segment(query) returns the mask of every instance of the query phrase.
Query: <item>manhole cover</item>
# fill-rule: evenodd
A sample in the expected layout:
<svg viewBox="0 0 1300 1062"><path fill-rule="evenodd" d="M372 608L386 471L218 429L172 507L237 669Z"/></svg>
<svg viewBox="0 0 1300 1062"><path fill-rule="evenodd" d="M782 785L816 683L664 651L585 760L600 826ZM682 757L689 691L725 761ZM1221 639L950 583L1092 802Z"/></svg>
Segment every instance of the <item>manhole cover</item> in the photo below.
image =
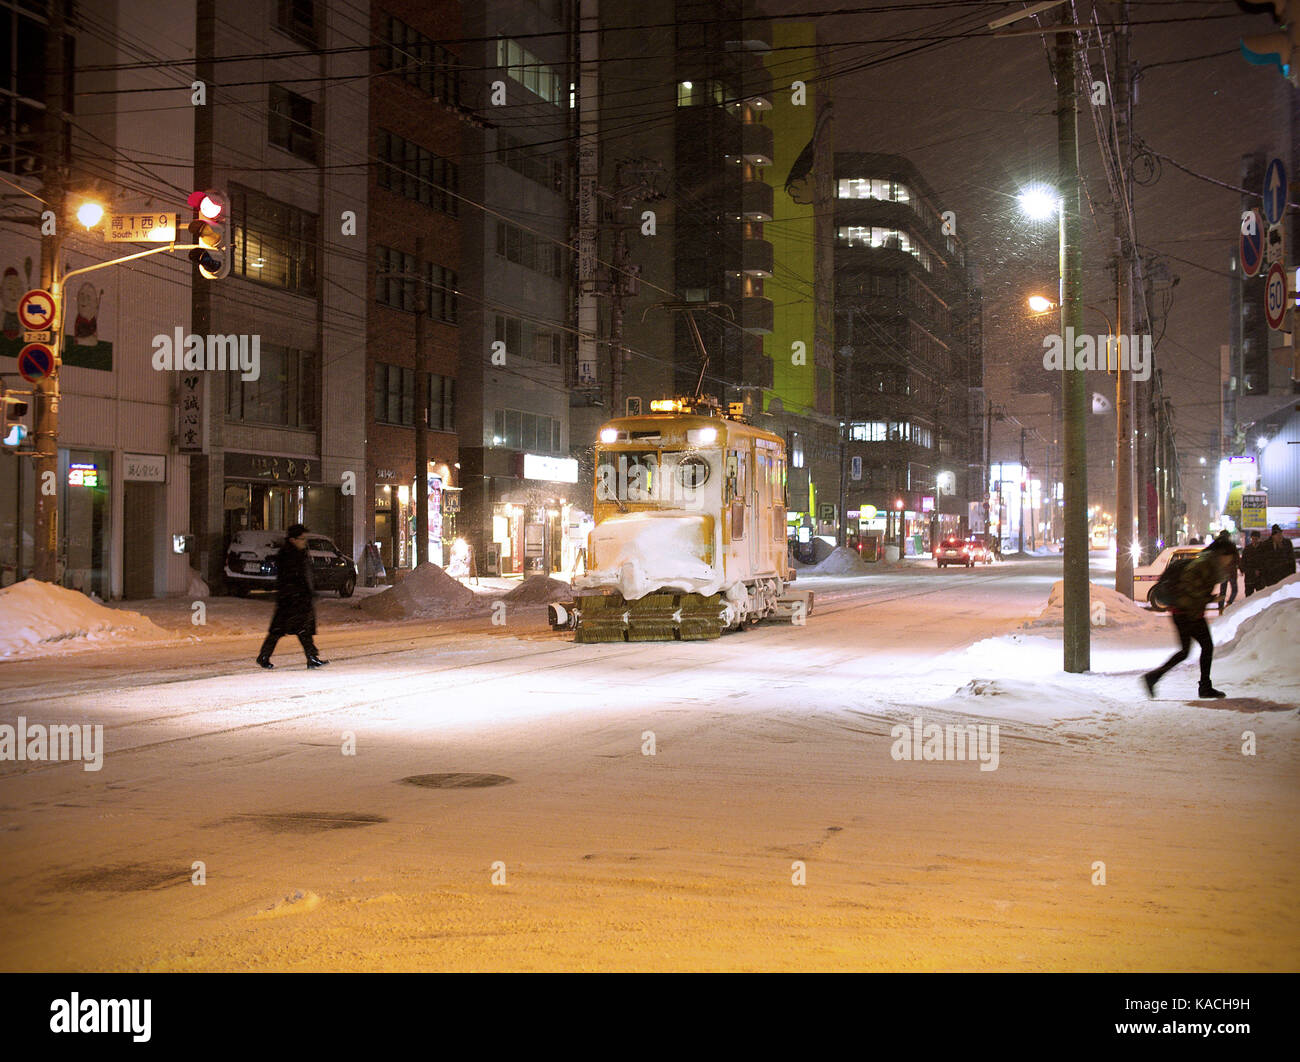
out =
<svg viewBox="0 0 1300 1062"><path fill-rule="evenodd" d="M444 773L411 776L401 779L403 783L426 788L482 788L515 783L513 779L503 775L476 773Z"/></svg>
<svg viewBox="0 0 1300 1062"><path fill-rule="evenodd" d="M190 870L168 865L132 863L93 868L62 876L53 880L53 887L61 891L127 892L156 890L185 883L190 880Z"/></svg>
<svg viewBox="0 0 1300 1062"><path fill-rule="evenodd" d="M388 821L385 817L369 814L330 812L298 812L275 814L253 814L236 816L232 821L252 822L266 829L282 832L305 833L344 829L357 828Z"/></svg>

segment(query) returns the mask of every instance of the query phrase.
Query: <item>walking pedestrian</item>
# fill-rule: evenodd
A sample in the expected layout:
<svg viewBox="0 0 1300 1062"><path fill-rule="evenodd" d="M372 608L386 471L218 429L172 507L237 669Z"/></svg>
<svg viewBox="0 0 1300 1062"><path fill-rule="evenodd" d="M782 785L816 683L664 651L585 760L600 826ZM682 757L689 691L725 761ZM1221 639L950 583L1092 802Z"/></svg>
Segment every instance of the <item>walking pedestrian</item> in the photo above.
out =
<svg viewBox="0 0 1300 1062"><path fill-rule="evenodd" d="M1296 570L1295 564L1294 549L1289 539L1283 535L1279 524L1273 524L1272 533L1269 540L1263 543L1262 548L1264 586L1270 586L1294 574Z"/></svg>
<svg viewBox="0 0 1300 1062"><path fill-rule="evenodd" d="M1238 583L1239 565L1234 543L1234 553L1232 565L1226 580L1220 584L1218 595L1218 612L1223 613L1225 606L1225 596L1227 605L1233 604L1238 594ZM1230 533L1225 529L1219 535L1216 541L1223 541L1233 544Z"/></svg>
<svg viewBox="0 0 1300 1062"><path fill-rule="evenodd" d="M1250 531L1250 538L1242 553L1241 563L1244 579L1244 590L1247 597L1256 591L1264 589L1263 556L1260 530Z"/></svg>
<svg viewBox="0 0 1300 1062"><path fill-rule="evenodd" d="M1195 640L1200 647L1200 677L1198 696L1202 698L1221 698L1227 695L1213 687L1211 680L1213 645L1204 610L1237 558L1236 546L1229 540L1216 539L1191 559L1181 573L1173 590L1170 610L1181 647L1164 664L1143 676L1148 695L1154 696L1156 685L1165 674L1189 656L1191 642Z"/></svg>
<svg viewBox="0 0 1300 1062"><path fill-rule="evenodd" d="M297 636L306 655L308 669L318 668L329 663L320 658L314 639L316 624L314 608L314 590L310 563L307 555L308 529L300 524L293 524L286 532L286 539L277 555L277 602L268 633L257 658L257 663L265 669L274 669L270 657L279 639L289 633Z"/></svg>

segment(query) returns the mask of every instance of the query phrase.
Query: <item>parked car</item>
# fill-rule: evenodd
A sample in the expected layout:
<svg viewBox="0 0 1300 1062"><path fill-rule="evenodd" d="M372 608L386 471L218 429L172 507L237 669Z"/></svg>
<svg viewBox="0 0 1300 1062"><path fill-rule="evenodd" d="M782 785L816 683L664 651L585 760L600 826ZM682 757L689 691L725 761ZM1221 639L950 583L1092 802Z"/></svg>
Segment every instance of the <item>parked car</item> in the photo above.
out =
<svg viewBox="0 0 1300 1062"><path fill-rule="evenodd" d="M1150 591L1154 587L1165 570L1173 560L1193 557L1204 547L1198 546L1167 547L1148 565L1135 567L1133 581L1133 599L1136 604L1145 604L1157 611L1164 611L1163 607L1149 600Z"/></svg>
<svg viewBox="0 0 1300 1062"><path fill-rule="evenodd" d="M941 568L954 564L960 564L967 567L973 567L974 561L971 551L970 543L955 536L949 536L939 544L934 553L937 566Z"/></svg>
<svg viewBox="0 0 1300 1062"><path fill-rule="evenodd" d="M227 585L239 596L245 596L252 590L274 590L277 576L276 555L285 541L282 531L239 531L232 539L226 556L225 577ZM327 537L311 533L308 537L308 554L317 591L335 590L341 598L351 597L357 583L357 570L354 562Z"/></svg>

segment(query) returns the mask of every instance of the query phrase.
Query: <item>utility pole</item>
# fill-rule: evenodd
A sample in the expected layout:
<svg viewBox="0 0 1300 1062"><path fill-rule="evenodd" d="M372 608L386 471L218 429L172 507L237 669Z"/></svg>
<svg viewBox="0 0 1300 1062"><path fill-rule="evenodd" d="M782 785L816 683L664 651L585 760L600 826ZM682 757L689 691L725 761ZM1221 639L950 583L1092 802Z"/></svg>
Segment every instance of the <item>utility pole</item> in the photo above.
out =
<svg viewBox="0 0 1300 1062"><path fill-rule="evenodd" d="M1083 673L1090 669L1089 593L1087 505L1087 440L1088 394L1084 370L1067 363L1062 383L1064 510L1064 543L1063 660L1066 673ZM1057 114L1058 120L1058 185L1060 193L1061 336L1082 333L1081 277L1082 271L1080 196L1078 165L1076 45L1073 32L1058 32L1056 39Z"/></svg>
<svg viewBox="0 0 1300 1062"><path fill-rule="evenodd" d="M850 333L849 346L841 353L845 355L844 395L842 404L843 422L840 445L840 472L837 545L847 547L847 487L848 445L851 435L852 368L856 326L856 309L849 309Z"/></svg>
<svg viewBox="0 0 1300 1062"><path fill-rule="evenodd" d="M1129 1L1123 0L1119 27L1116 31L1116 78L1113 111L1115 118L1115 156L1118 161L1117 186L1118 194L1115 198L1113 224L1116 243L1115 267L1116 281L1116 498L1115 506L1116 548L1115 590L1131 599L1133 594L1133 559L1130 546L1134 536L1133 495L1134 434L1131 399L1133 386L1131 377L1123 372L1119 343L1126 324L1132 321L1132 258L1135 250L1128 227L1129 212L1133 202L1131 112L1129 45Z"/></svg>
<svg viewBox="0 0 1300 1062"><path fill-rule="evenodd" d="M1026 459L1025 448L1027 428L1021 426L1020 459L1021 488L1020 493L1019 540L1019 553L1025 554L1025 495L1029 488L1028 473L1025 463Z"/></svg>
<svg viewBox="0 0 1300 1062"><path fill-rule="evenodd" d="M42 151L42 190L49 209L55 213L55 233L41 240L41 284L56 297L52 334L53 368L51 374L33 386L35 409L34 442L37 453L35 459L34 555L33 574L38 581L59 582L58 547L58 450L61 353L66 300L60 288L62 232L65 216L64 87L65 0L51 0L44 54L45 70L45 105Z"/></svg>
<svg viewBox="0 0 1300 1062"><path fill-rule="evenodd" d="M416 268L418 272L415 333L414 405L415 433L415 498L416 512L413 560L416 567L428 559L428 413L429 395L426 341L427 320L430 304L424 252L425 238L418 235L415 242Z"/></svg>

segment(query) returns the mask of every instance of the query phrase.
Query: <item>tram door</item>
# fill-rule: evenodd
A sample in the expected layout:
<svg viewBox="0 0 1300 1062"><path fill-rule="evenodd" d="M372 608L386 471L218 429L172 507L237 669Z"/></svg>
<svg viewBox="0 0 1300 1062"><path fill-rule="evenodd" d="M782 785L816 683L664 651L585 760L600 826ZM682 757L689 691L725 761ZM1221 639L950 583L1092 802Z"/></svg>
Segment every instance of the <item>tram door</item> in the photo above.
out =
<svg viewBox="0 0 1300 1062"><path fill-rule="evenodd" d="M727 450L725 495L729 542L727 553L727 575L732 578L742 577L752 570L752 551L754 538L750 526L753 510L751 494L752 472L751 468L752 458L749 440L740 440L739 444Z"/></svg>

